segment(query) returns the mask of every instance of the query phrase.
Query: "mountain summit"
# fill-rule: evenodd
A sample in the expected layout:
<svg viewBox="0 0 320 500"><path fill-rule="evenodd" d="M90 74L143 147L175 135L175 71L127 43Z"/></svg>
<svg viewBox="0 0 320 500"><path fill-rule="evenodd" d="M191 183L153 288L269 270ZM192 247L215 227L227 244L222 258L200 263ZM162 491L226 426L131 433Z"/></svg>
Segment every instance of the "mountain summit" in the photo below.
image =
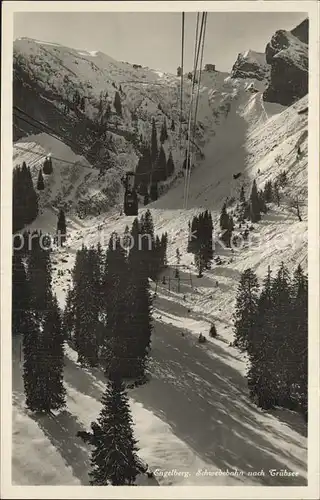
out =
<svg viewBox="0 0 320 500"><path fill-rule="evenodd" d="M257 52L251 50L247 50L246 52L239 53L236 61L232 68L231 73L232 78L253 78L261 81L268 77L270 70L270 68L267 63L265 54Z"/></svg>

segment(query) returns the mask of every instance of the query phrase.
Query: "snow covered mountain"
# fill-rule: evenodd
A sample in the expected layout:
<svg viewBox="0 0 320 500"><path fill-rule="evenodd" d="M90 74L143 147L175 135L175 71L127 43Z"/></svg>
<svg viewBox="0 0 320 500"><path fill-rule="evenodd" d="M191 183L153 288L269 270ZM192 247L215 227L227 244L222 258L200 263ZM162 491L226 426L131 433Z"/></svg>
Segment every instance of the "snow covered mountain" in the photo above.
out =
<svg viewBox="0 0 320 500"><path fill-rule="evenodd" d="M182 141L179 140L180 92L180 79L176 76L125 62L117 61L103 53L72 49L58 44L23 38L14 41L14 76L13 80L14 120L14 140L30 143L37 136L35 150L39 161L34 163L35 176L43 157L47 154L55 155L56 174L53 179L47 180L45 193L42 197L46 204L57 206L65 196L67 207L79 215L96 215L116 204L122 197L121 177L124 171L135 170L145 142L150 142L152 118L155 119L159 137L162 124L165 119L170 135L163 145L167 157L171 151L175 166L175 175L160 187L160 192L164 192L179 179L185 154L191 86L191 81L185 77L183 106ZM263 100L288 105L307 93L307 45L291 32L276 32L267 48L265 55L251 50L239 54L230 74L218 72L203 71L200 89L193 162L196 166L204 161L204 150L214 142L220 149L222 144L213 138L224 133L224 126L228 129L234 117L239 123L239 115L246 124L245 129L255 126L243 115L243 111L251 97L249 91L263 92ZM121 117L114 106L116 92L121 97ZM306 29L303 23L299 33ZM227 117L231 109L233 118ZM74 100L78 96L80 105ZM54 136L62 140L62 144Z"/></svg>
<svg viewBox="0 0 320 500"><path fill-rule="evenodd" d="M14 147L13 166L26 162L31 168L35 180L46 155L52 154L54 173L45 177L45 190L39 193L41 213L29 227L55 233L58 208L65 206L68 235L66 245L52 252L54 290L63 308L76 252L84 241L87 246L107 241L113 230L121 234L134 219L119 215L123 196L121 180L123 173L136 167L143 143L151 137L151 119L155 118L159 140L161 124L166 117L169 138L164 143L166 157L172 151L175 167L174 176L161 184L162 196L149 206L157 234L167 231L169 273L176 262L176 250L180 249L183 281L181 290L154 283L154 324L150 383L129 393L142 458L155 470L185 468L189 474L157 475L159 485L304 485L307 480L307 443L304 426L297 415L285 411L263 412L248 400L244 358L229 344L233 337L232 317L237 287L242 272L251 266L261 281L270 265L274 271L282 261L292 270L299 264L307 268L307 229L308 103L307 86L298 93L296 84L307 71L305 64L307 48L303 27L296 32L277 32L269 44L265 55L250 50L239 54L230 74L217 71L202 71L193 163L187 207L184 206L184 180L182 168L185 153L191 83L186 77L184 86L182 138L179 142L180 81L177 76L115 60L100 52L89 52L24 38L14 42ZM87 484L88 450L76 443L74 437L80 426L86 428L99 412L104 379L99 373L81 369L71 348L67 347L65 374L69 410L54 418L32 418L25 412L19 339L13 339L14 445L13 478L14 484ZM235 209L241 186L249 197L253 179L261 190L267 181L275 181L284 170L288 181L281 189L281 204L271 203L270 209L252 229L252 245L238 250L215 248L220 261L198 279L192 254L186 252L189 220L205 208L210 211L217 232L222 204L227 200L230 213ZM212 468L253 470L286 469L298 472L296 477L210 476L196 472ZM199 332L206 333L214 320L219 335L200 348L196 343ZM121 96L122 116L114 108L115 92ZM76 92L84 101L84 106L73 105ZM97 135L97 124L105 126L105 136ZM284 77L289 67L294 80ZM48 126L46 130L34 121L29 116ZM296 216L297 201L302 220ZM142 206L139 216L147 210ZM235 235L241 234L237 225Z"/></svg>
<svg viewBox="0 0 320 500"><path fill-rule="evenodd" d="M48 124L48 133L59 137L77 155L85 158L84 164L98 168L102 173L97 180L98 172L87 172L86 180L87 190L95 190L94 199L83 192L81 202L87 204L86 213L96 214L95 205L107 209L121 189L120 179L124 171L135 169L145 141L150 141L152 117L156 122L158 133L165 119L171 135L164 145L166 158L171 150L175 162L177 176L183 162L186 144L185 138L187 131L188 105L191 83L188 79L185 84L186 92L184 106L183 143L178 142L180 106L179 101L179 80L176 76L162 73L139 65L116 61L108 56L99 52L87 52L25 38L14 41L14 139L18 140L31 134L38 135L41 130L38 122L30 121L30 116L39 121ZM200 118L197 134L200 144L204 136L204 129L210 125L208 116ZM201 97L200 109L207 108L210 85ZM121 116L115 111L114 102L116 93L120 96L122 109ZM46 143L45 153L54 153L55 147ZM82 100L80 107L74 104L74 97L78 94ZM65 178L65 183L69 184L68 188L73 189L73 182ZM21 109L27 114L21 114L17 108ZM202 151L199 145L196 154ZM48 192L44 197L48 200ZM208 78L214 80L214 76Z"/></svg>

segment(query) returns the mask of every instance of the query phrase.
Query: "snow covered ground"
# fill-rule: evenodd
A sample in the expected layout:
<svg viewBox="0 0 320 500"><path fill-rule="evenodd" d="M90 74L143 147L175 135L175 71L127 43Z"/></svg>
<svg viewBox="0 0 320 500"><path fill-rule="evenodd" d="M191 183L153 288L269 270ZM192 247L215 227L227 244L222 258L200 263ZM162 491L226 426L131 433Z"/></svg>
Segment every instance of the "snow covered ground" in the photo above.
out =
<svg viewBox="0 0 320 500"><path fill-rule="evenodd" d="M307 117L296 112L307 105L307 97L288 109L263 104L260 92L254 95L243 92L239 97L237 109L231 108L223 127L207 144L205 160L192 172L188 208L183 208L183 183L178 183L156 202L149 205L157 233L167 231L169 239L167 276L172 276L176 249L182 254L181 287L153 283L152 288L156 292L149 383L129 392L141 456L156 474L155 482L161 485L305 485L307 476L307 442L305 425L300 416L288 411L277 410L265 413L248 401L245 374L245 359L228 344L232 338L232 315L236 289L242 270L252 266L259 277L263 277L269 264L274 269L283 261L292 269L300 263L306 268L307 250ZM70 348L66 350L65 380L68 396L68 408L56 417L34 417L24 410L19 340L15 339L13 349L13 483L21 485L49 484L54 485L88 484L89 451L75 436L77 431L87 427L98 415L104 379L100 373L80 369ZM274 179L282 169L288 170L289 185L284 192L280 208L274 205L252 232L253 245L235 252L217 247L215 253L221 256L222 265L215 265L201 279L197 278L191 255L186 253L188 222L194 214L205 208L210 209L216 224L224 198L237 195L242 184L249 188L254 177L261 188L267 179ZM52 256L54 287L63 306L76 251L84 241L88 246L102 240L105 246L113 230L122 233L126 225L131 225L134 218L119 216L119 208L96 217L81 220L73 213L67 214L68 240L65 248L54 251ZM56 212L50 205L58 190L54 187L70 181L63 177L57 167L42 201L42 213L31 227L51 232L55 230ZM217 325L218 337L201 346L196 342L200 332L207 336L211 320ZM292 195L300 195L303 221L299 222L289 203ZM24 153L14 146L14 162L19 164L28 153L28 162L39 158L34 152ZM46 155L49 146L43 135L31 137L32 142ZM298 474L292 477L271 476L270 469L285 469ZM301 144L302 156L296 159L296 143ZM76 183L72 183L70 198L77 196ZM51 141L50 150L53 156L60 156ZM242 171L241 180L233 181L233 174ZM227 475L226 470L240 470L238 475ZM96 175L87 165L83 171ZM64 270L64 276L58 276L58 270Z"/></svg>
<svg viewBox="0 0 320 500"><path fill-rule="evenodd" d="M304 485L306 480L306 445L304 425L298 416L289 412L275 411L273 415L262 412L248 402L245 381L239 370L241 363L233 349L228 349L221 338L205 346L199 346L193 334L196 321L201 326L200 320L189 321L182 327L173 322L163 322L156 317L150 367L150 381L144 386L130 391L131 404L141 456L155 473L157 482L161 485L233 485L241 483L245 485ZM31 416L23 407L24 400L20 360L20 339L14 339L13 370L13 484L50 485L88 484L88 473L90 462L88 449L75 435L78 430L88 429L90 422L96 418L100 410L100 401L104 386L103 375L96 371L84 370L76 364L76 354L68 347L66 351L65 380L68 396L67 409L55 417L45 416ZM299 473L296 478L270 477L269 469L286 469ZM177 320L181 314L188 315L182 307L171 305L171 313ZM237 469L244 472L236 476L219 475L213 476L214 471L233 471ZM263 468L265 475L254 477L249 475L251 471L260 472ZM165 314L164 300L160 300L161 313Z"/></svg>

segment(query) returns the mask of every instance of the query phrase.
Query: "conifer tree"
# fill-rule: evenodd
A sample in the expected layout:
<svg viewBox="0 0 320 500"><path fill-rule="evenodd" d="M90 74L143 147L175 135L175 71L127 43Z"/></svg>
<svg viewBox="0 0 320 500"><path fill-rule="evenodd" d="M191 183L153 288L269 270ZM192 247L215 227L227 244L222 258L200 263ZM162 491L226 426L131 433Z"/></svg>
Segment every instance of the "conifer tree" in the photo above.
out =
<svg viewBox="0 0 320 500"><path fill-rule="evenodd" d="M292 316L291 307L291 278L287 269L282 262L273 282L271 292L274 303L273 318L273 327L274 345L273 350L275 366L276 366L275 375L273 382L277 390L278 404L282 406L288 404L288 388L290 385L290 356L288 356L291 349L291 345L294 340L292 337L290 328Z"/></svg>
<svg viewBox="0 0 320 500"><path fill-rule="evenodd" d="M158 158L157 160L156 169L153 175L153 180L156 181L165 181L167 178L167 163L165 153L163 147L161 146Z"/></svg>
<svg viewBox="0 0 320 500"><path fill-rule="evenodd" d="M167 250L168 236L167 232L165 233L163 233L161 237L161 266L163 267L167 267Z"/></svg>
<svg viewBox="0 0 320 500"><path fill-rule="evenodd" d="M164 116L164 119L161 130L160 139L160 143L162 144L168 139L167 126L166 122L166 118Z"/></svg>
<svg viewBox="0 0 320 500"><path fill-rule="evenodd" d="M198 276L200 279L203 275L203 270L204 270L206 266L205 255L205 246L201 240L199 240L196 251L195 252L194 260L198 271Z"/></svg>
<svg viewBox="0 0 320 500"><path fill-rule="evenodd" d="M62 322L64 331L67 339L71 344L73 348L72 341L73 340L72 335L74 330L75 322L75 312L74 308L75 304L74 295L74 288L69 288L67 292L66 298L66 302L63 314Z"/></svg>
<svg viewBox="0 0 320 500"><path fill-rule="evenodd" d="M170 177L173 175L175 169L172 154L171 150L167 161L166 172L167 170L167 176Z"/></svg>
<svg viewBox="0 0 320 500"><path fill-rule="evenodd" d="M128 286L130 293L129 325L132 340L130 352L132 353L130 364L131 376L139 377L144 377L145 373L148 353L150 348L152 329L152 304L149 281L143 269L143 262L140 260L140 266L134 266L134 256L129 255L129 284Z"/></svg>
<svg viewBox="0 0 320 500"><path fill-rule="evenodd" d="M41 351L41 336L40 323L36 319L33 312L30 311L26 318L27 320L26 332L23 336L23 353L24 357L23 366L23 373L24 389L26 400L25 405L32 411L43 411L43 406L45 389L44 385L45 381L45 366L43 357Z"/></svg>
<svg viewBox="0 0 320 500"><path fill-rule="evenodd" d="M147 276L150 277L152 276L153 255L152 254L154 247L155 236L154 231L154 226L152 216L149 208L145 213L145 214L141 216L139 228L140 228L142 257L146 267Z"/></svg>
<svg viewBox="0 0 320 500"><path fill-rule="evenodd" d="M72 277L73 285L68 295L68 300L64 318L65 323L71 330L68 331L68 337L70 338L73 345L78 354L78 361L81 362L84 356L82 354L83 344L81 340L81 336L82 332L81 327L85 307L84 302L86 295L86 279L84 271L87 251L87 248L83 245L80 250L77 251L74 267L72 271Z"/></svg>
<svg viewBox="0 0 320 500"><path fill-rule="evenodd" d="M52 297L48 308L45 312L40 341L41 349L39 348L42 357L36 362L43 364L42 377L42 384L43 390L40 396L42 400L41 405L41 409L47 411L57 410L65 407L65 399L66 391L63 384L64 348L64 334L62 330L62 326L60 313L56 297Z"/></svg>
<svg viewBox="0 0 320 500"><path fill-rule="evenodd" d="M90 473L90 481L91 485L100 486L111 485L115 486L122 485L133 485L137 476L141 469L137 453L138 450L137 443L133 435L133 424L127 395L126 395L123 382L117 378L109 381L105 392L102 399L102 408L97 422L91 425L93 431L92 436L91 443L94 447L91 460L92 470Z"/></svg>
<svg viewBox="0 0 320 500"><path fill-rule="evenodd" d="M29 313L29 289L27 279L26 271L22 261L20 252L14 251L12 258L12 335L26 334L28 325L27 316Z"/></svg>
<svg viewBox="0 0 320 500"><path fill-rule="evenodd" d="M103 93L101 90L99 98L98 110L100 115L102 115L103 109Z"/></svg>
<svg viewBox="0 0 320 500"><path fill-rule="evenodd" d="M213 338L217 337L217 331L214 323L212 323L210 329L209 333L210 337L214 337Z"/></svg>
<svg viewBox="0 0 320 500"><path fill-rule="evenodd" d="M228 223L229 218L228 216L226 203L224 203L222 207L221 213L220 216L220 228L223 229L227 229L228 227L229 221Z"/></svg>
<svg viewBox="0 0 320 500"><path fill-rule="evenodd" d="M28 270L27 274L28 278L30 294L30 306L36 316L42 318L44 313L48 307L52 296L52 286L51 267L50 254L47 245L43 245L44 239L38 234L34 234L31 241L32 242L30 251L28 257Z"/></svg>
<svg viewBox="0 0 320 500"><path fill-rule="evenodd" d="M103 326L100 322L100 318L103 314L103 302L101 268L102 264L101 248L88 248L84 246L77 252L75 264L72 275L73 279L73 287L68 291L66 307L64 313L64 324L68 338L77 352L79 362L85 365L94 366L98 363L100 348L103 341Z"/></svg>
<svg viewBox="0 0 320 500"><path fill-rule="evenodd" d="M260 202L257 187L255 179L253 182L252 189L250 197L250 220L253 222L257 222L261 219L260 208Z"/></svg>
<svg viewBox="0 0 320 500"><path fill-rule="evenodd" d="M292 320L291 325L293 342L291 346L290 354L291 358L291 377L295 380L294 389L294 396L298 401L300 407L306 418L308 414L308 281L307 277L303 272L301 265L298 266L293 275L292 288Z"/></svg>
<svg viewBox="0 0 320 500"><path fill-rule="evenodd" d="M139 245L139 236L144 234L144 231L149 228L141 225L146 223L142 218L142 223L135 219L132 226L131 233L134 243L129 253L128 262L128 272L129 282L128 286L130 303L129 312L129 318L130 330L136 340L133 344L131 351L135 354L132 356L135 361L131 371L137 376L144 375L146 363L147 355L149 349L152 330L152 319L151 308L152 304L150 292L150 286L148 278L149 270L145 261L144 250ZM164 234L161 240L161 244L162 256L164 257L166 246L166 239ZM149 229L152 234L152 225Z"/></svg>
<svg viewBox="0 0 320 500"><path fill-rule="evenodd" d="M29 306L24 318L26 322L23 338L24 362L24 370L23 375L27 407L32 411L43 411L47 412L62 408L65 404L65 392L62 380L63 374L63 345L64 339L61 324L60 314L56 298L52 296L51 283L51 271L49 251L44 249L40 242L41 235L37 235L38 239L33 239L28 261L28 277L30 293Z"/></svg>
<svg viewBox="0 0 320 500"><path fill-rule="evenodd" d="M13 233L22 228L27 224L31 223L38 215L38 197L33 184L30 168L27 167L25 162L23 162L22 167L16 167L13 171L13 203L12 208L13 214Z"/></svg>
<svg viewBox="0 0 320 500"><path fill-rule="evenodd" d="M130 376L130 362L132 345L130 341L132 336L129 324L128 310L130 302L128 296L128 267L126 259L126 253L121 244L119 236L116 233L111 236L106 254L104 276L103 280L105 316L106 320L106 328L105 339L102 352L105 366L105 372L107 377L117 376L126 377Z"/></svg>
<svg viewBox="0 0 320 500"><path fill-rule="evenodd" d="M36 192L34 188L33 180L32 179L30 167L27 167L25 162L23 162L22 169L22 179L25 201L25 211L26 209L25 225L32 221L37 217L38 213L38 197Z"/></svg>
<svg viewBox="0 0 320 500"><path fill-rule="evenodd" d="M226 202L222 207L222 209L220 217L220 225L222 232L221 238L224 243L227 247L230 247L232 232L234 228L234 225L232 217L227 213L226 206Z"/></svg>
<svg viewBox="0 0 320 500"><path fill-rule="evenodd" d="M248 217L250 212L248 202L246 201L245 194L244 186L242 185L240 192L238 209L239 215L239 220L240 222L244 222Z"/></svg>
<svg viewBox="0 0 320 500"><path fill-rule="evenodd" d="M264 192L263 190L259 190L258 192L259 206L260 212L265 213L267 212L267 207L264 196Z"/></svg>
<svg viewBox="0 0 320 500"><path fill-rule="evenodd" d="M244 204L246 200L245 198L245 194L244 187L242 184L240 192L239 200L242 205L243 202Z"/></svg>
<svg viewBox="0 0 320 500"><path fill-rule="evenodd" d="M258 302L257 320L255 329L253 333L251 342L248 346L248 353L250 361L250 367L247 374L248 384L251 398L256 400L259 407L266 409L272 408L276 402L276 389L274 383L276 368L274 361L274 304L272 294L272 283L271 270L269 266L267 274L264 280L262 290Z"/></svg>
<svg viewBox="0 0 320 500"><path fill-rule="evenodd" d="M118 91L116 91L115 94L114 103L114 107L116 111L119 116L122 116L122 107L120 95Z"/></svg>
<svg viewBox="0 0 320 500"><path fill-rule="evenodd" d="M203 215L203 220L202 239L204 246L204 257L205 265L208 269L210 267L210 263L213 257L213 240L212 236L213 230L213 226L211 213L207 211L205 211Z"/></svg>
<svg viewBox="0 0 320 500"><path fill-rule="evenodd" d="M40 190L44 190L44 181L42 173L42 169L39 170L39 171L37 183L37 188L38 192Z"/></svg>
<svg viewBox="0 0 320 500"><path fill-rule="evenodd" d="M157 133L156 126L154 118L152 120L151 145L151 162L154 166L155 165L158 157L158 152Z"/></svg>
<svg viewBox="0 0 320 500"><path fill-rule="evenodd" d="M66 222L64 210L60 209L58 217L57 226L58 242L62 244L61 245L62 247L66 239Z"/></svg>
<svg viewBox="0 0 320 500"><path fill-rule="evenodd" d="M308 345L307 330L307 278L299 265L296 271L292 281L286 267L282 263L276 275L272 280L270 267L264 280L261 293L258 299L257 310L255 325L244 347L248 354L250 366L247 375L250 395L262 409L267 409L277 406L283 406L289 409L299 409L307 419L308 410L307 349ZM242 310L246 310L246 306L243 304Z"/></svg>
<svg viewBox="0 0 320 500"><path fill-rule="evenodd" d="M258 292L259 286L257 278L254 272L249 268L242 273L236 296L236 310L234 316L234 328L235 336L234 345L242 351L249 350L252 344L255 326L257 321L258 299Z"/></svg>
<svg viewBox="0 0 320 500"><path fill-rule="evenodd" d="M171 130L174 131L175 131L175 124L173 119L172 118L171 125Z"/></svg>
<svg viewBox="0 0 320 500"><path fill-rule="evenodd" d="M151 161L150 148L145 145L144 144L142 151L142 155L139 160L136 169L136 178L138 179L140 186L146 187L148 185L150 178L151 165ZM140 189L140 194L146 194L142 192L141 191Z"/></svg>
<svg viewBox="0 0 320 500"><path fill-rule="evenodd" d="M111 106L109 102L107 102L104 114L104 118L103 119L105 124L108 121L111 115Z"/></svg>
<svg viewBox="0 0 320 500"><path fill-rule="evenodd" d="M272 181L270 180L266 182L264 188L264 199L266 203L271 203L273 200L273 188Z"/></svg>
<svg viewBox="0 0 320 500"><path fill-rule="evenodd" d="M15 167L13 171L12 199L12 215L13 233L20 229L24 227L24 201L22 198L22 190L21 175L21 171L19 167Z"/></svg>
<svg viewBox="0 0 320 500"><path fill-rule="evenodd" d="M82 361L92 367L96 366L98 362L99 351L100 331L99 317L102 305L101 276L99 246L98 248L90 247L87 252L83 271L86 284L86 290L83 299L84 299L82 315L81 336L83 340L82 351Z"/></svg>

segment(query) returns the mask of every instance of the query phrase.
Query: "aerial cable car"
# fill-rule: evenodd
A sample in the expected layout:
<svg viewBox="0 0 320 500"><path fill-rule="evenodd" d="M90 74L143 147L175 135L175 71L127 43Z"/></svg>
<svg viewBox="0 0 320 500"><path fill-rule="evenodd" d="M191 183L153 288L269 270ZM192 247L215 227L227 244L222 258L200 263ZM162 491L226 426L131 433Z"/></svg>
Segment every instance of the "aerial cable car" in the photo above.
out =
<svg viewBox="0 0 320 500"><path fill-rule="evenodd" d="M43 173L47 175L50 175L53 171L52 160L51 156L46 156L46 157L43 164Z"/></svg>
<svg viewBox="0 0 320 500"><path fill-rule="evenodd" d="M137 193L135 187L135 172L126 172L125 184L124 207L124 212L126 216L134 216L138 215L138 198Z"/></svg>

